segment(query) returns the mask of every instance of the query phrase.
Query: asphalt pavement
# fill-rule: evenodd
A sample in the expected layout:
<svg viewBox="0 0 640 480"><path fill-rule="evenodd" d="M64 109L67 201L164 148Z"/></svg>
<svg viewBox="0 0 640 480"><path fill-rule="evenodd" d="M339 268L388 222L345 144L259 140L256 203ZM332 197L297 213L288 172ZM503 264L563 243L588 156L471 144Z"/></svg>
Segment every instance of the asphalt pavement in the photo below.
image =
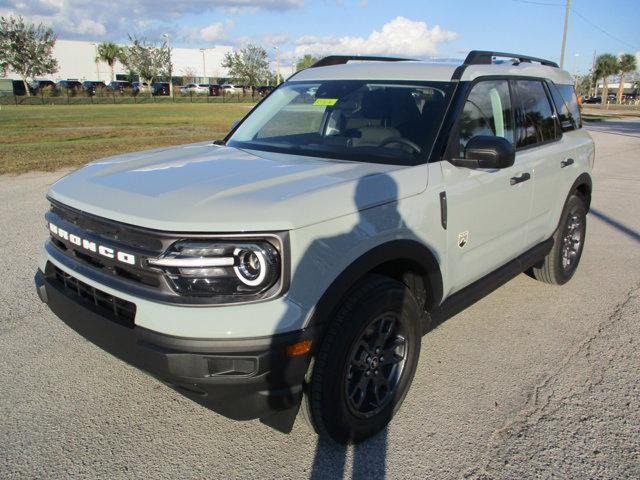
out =
<svg viewBox="0 0 640 480"><path fill-rule="evenodd" d="M589 124L596 146L593 204L581 266L572 281L563 287L548 286L522 275L426 335L416 377L404 405L388 429L364 444L346 448L319 441L299 417L291 435L280 434L257 422L233 422L204 409L88 343L54 317L38 300L32 282L44 233L45 188L65 172L0 177L0 270L3 274L0 289L0 478L206 478L221 479L244 478L430 478L518 479L531 478L640 478L640 121L627 119Z"/></svg>

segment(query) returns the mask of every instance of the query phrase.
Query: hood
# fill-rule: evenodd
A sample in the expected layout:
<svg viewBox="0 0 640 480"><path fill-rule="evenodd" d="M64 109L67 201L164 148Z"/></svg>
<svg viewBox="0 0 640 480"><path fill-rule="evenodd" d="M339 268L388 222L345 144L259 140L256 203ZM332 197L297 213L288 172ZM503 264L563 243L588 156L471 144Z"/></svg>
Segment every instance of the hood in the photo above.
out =
<svg viewBox="0 0 640 480"><path fill-rule="evenodd" d="M241 150L215 145L208 142L121 155L94 162L64 177L50 187L49 194L51 198L77 209L103 217L138 226L167 231L206 232L228 232L289 230L323 221L421 192L427 186L426 169L416 176L414 168L322 159L293 155Z"/></svg>

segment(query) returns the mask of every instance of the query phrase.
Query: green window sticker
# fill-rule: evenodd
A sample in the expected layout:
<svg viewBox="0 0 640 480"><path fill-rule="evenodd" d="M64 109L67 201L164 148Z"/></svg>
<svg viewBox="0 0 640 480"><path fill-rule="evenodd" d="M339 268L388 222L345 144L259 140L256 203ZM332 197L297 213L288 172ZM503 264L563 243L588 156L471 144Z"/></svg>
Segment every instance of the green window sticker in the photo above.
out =
<svg viewBox="0 0 640 480"><path fill-rule="evenodd" d="M317 99L316 99L313 105L316 106L334 106L338 99L326 98L319 98Z"/></svg>

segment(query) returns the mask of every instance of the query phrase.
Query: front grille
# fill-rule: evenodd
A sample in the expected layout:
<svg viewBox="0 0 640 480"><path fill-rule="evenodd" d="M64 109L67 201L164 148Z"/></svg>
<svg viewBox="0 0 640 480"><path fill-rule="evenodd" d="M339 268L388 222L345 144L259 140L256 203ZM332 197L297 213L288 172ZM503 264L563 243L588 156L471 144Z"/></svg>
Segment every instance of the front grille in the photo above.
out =
<svg viewBox="0 0 640 480"><path fill-rule="evenodd" d="M133 329L136 311L136 307L134 303L119 298L104 292L84 283L55 266L50 264L52 268L53 278L59 286L63 287L67 293L93 305L101 314L122 324Z"/></svg>
<svg viewBox="0 0 640 480"><path fill-rule="evenodd" d="M45 216L47 221L71 233L111 248L135 254L138 259L159 256L174 240L164 238L153 232L144 233L138 228L96 217L70 208L57 203L52 202L51 210ZM83 248L80 244L62 240L51 233L51 241L58 251L96 272L100 272L128 283L163 291L168 288L160 270L146 269L143 261L130 265L102 256Z"/></svg>
<svg viewBox="0 0 640 480"><path fill-rule="evenodd" d="M152 252L161 252L167 247L163 243L162 239L143 231L135 227L112 221L82 212L52 201L51 206L51 212L59 218L67 222L76 226L87 233L92 233L111 240L116 240L130 247Z"/></svg>

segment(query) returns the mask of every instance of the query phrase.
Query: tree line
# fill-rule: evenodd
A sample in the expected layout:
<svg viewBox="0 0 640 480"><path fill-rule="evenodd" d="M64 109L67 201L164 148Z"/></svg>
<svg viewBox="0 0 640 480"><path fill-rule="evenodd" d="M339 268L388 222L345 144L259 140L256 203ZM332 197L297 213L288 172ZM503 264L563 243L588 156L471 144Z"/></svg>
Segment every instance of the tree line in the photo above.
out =
<svg viewBox="0 0 640 480"><path fill-rule="evenodd" d="M25 85L25 92L29 95L27 80L58 72L58 63L52 54L57 37L52 29L41 24L37 25L26 22L21 16L0 17L0 71L5 77L9 69L19 74ZM151 84L158 78L172 78L171 48L168 42L151 42L130 34L128 46L121 46L111 42L102 43L97 46L95 62L104 61L110 66L112 82L115 78L115 66L117 61L123 64L131 75L138 75L142 81L146 81ZM271 71L267 52L263 47L250 44L243 48L226 54L221 65L228 69L230 78L246 86L254 87L263 84L278 84L283 80ZM603 81L602 104L607 103L609 90L609 76L618 75L620 79L616 97L617 103L621 103L624 92L624 78L628 73L636 71L638 67L635 56L626 52L616 57L608 52L597 57L590 74L580 78L577 84L578 93L585 95L596 95L598 81ZM305 55L296 62L296 70L307 68L314 64L318 59L311 55Z"/></svg>
<svg viewBox="0 0 640 480"><path fill-rule="evenodd" d="M636 71L638 67L635 55L628 53L623 53L617 56L609 53L605 53L598 56L590 73L578 79L577 89L579 94L590 96L596 96L599 81L602 81L603 88L601 98L601 103L605 105L608 101L609 91L609 77L616 75L619 77L619 83L616 95L616 103L622 103L622 98L624 94L624 84L626 75ZM639 94L640 86L637 81L634 87L635 94Z"/></svg>
<svg viewBox="0 0 640 480"><path fill-rule="evenodd" d="M57 60L52 56L57 37L53 29L42 24L37 25L27 22L20 16L0 17L0 73L5 77L9 70L16 72L24 83L26 95L30 94L28 80L56 73L59 67ZM109 65L111 81L115 81L115 66L118 61L129 71L130 75L138 75L141 80L151 84L158 78L172 78L171 47L167 41L153 42L129 34L130 45L123 46L110 42L100 43L96 49L96 63L102 61ZM246 86L254 87L263 84L276 84L283 80L271 72L267 51L262 47L250 44L243 48L226 54L221 65L228 69L230 77ZM314 63L317 59L310 55L306 55L297 62L297 70L305 68Z"/></svg>

